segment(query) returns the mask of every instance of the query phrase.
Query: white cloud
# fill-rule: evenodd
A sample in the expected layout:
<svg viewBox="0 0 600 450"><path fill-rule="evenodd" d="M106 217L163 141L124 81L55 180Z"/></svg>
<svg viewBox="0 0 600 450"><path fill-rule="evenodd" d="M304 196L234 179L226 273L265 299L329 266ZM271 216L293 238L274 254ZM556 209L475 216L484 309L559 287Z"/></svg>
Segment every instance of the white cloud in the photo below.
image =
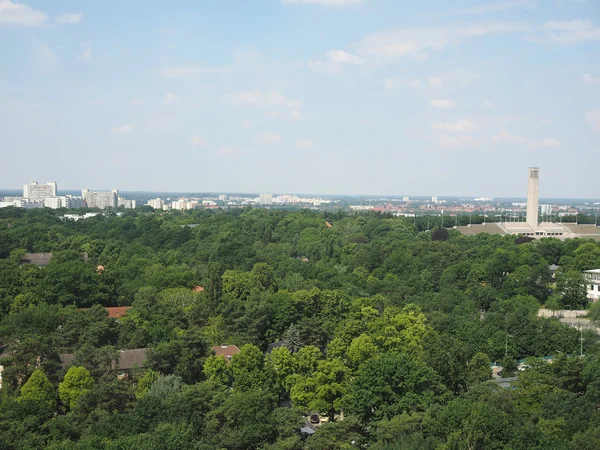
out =
<svg viewBox="0 0 600 450"><path fill-rule="evenodd" d="M219 149L219 154L220 154L224 156L235 156L240 154L240 152L236 149L230 146L224 146Z"/></svg>
<svg viewBox="0 0 600 450"><path fill-rule="evenodd" d="M278 111L271 111L267 113L267 117L270 118L278 118L280 115Z"/></svg>
<svg viewBox="0 0 600 450"><path fill-rule="evenodd" d="M453 101L448 99L432 99L430 102L430 106L437 108L444 109L448 109L453 108L456 106L456 102Z"/></svg>
<svg viewBox="0 0 600 450"><path fill-rule="evenodd" d="M455 122L436 122L432 124L433 128L439 131L464 132L473 130L475 127L471 121L467 119L462 119Z"/></svg>
<svg viewBox="0 0 600 450"><path fill-rule="evenodd" d="M83 16L83 13L66 13L68 14L63 14L55 18L55 21L60 24L78 24L81 20Z"/></svg>
<svg viewBox="0 0 600 450"><path fill-rule="evenodd" d="M292 112L291 110L291 116L292 120L298 120L302 118L302 114L301 112L297 110L293 110Z"/></svg>
<svg viewBox="0 0 600 450"><path fill-rule="evenodd" d="M507 0L509 1L498 2L470 8L461 11L462 14L481 14L502 11L507 9L523 7L526 8L536 8L538 1L536 0Z"/></svg>
<svg viewBox="0 0 600 450"><path fill-rule="evenodd" d="M295 143L296 146L306 148L312 147L316 144L311 140L297 140Z"/></svg>
<svg viewBox="0 0 600 450"><path fill-rule="evenodd" d="M110 128L110 131L115 134L120 134L122 135L129 134L133 131L133 127L130 125L123 125L121 126L114 126Z"/></svg>
<svg viewBox="0 0 600 450"><path fill-rule="evenodd" d="M442 85L442 79L439 77L429 77L429 79L428 81L430 86L433 87L438 87Z"/></svg>
<svg viewBox="0 0 600 450"><path fill-rule="evenodd" d="M355 55L349 53L342 50L330 50L327 54L329 60L335 63L346 64L351 64L360 65L365 64L365 59Z"/></svg>
<svg viewBox="0 0 600 450"><path fill-rule="evenodd" d="M244 119L246 120L242 120L242 123L241 121L243 127L247 128L251 128L252 126L252 122L248 120Z"/></svg>
<svg viewBox="0 0 600 450"><path fill-rule="evenodd" d="M509 133L504 130L501 130L497 135L493 136L492 140L495 142L503 142L518 143L522 143L527 142L527 139L523 137L509 134Z"/></svg>
<svg viewBox="0 0 600 450"><path fill-rule="evenodd" d="M178 101L178 96L172 93L167 93L164 98L163 104L166 106L172 105Z"/></svg>
<svg viewBox="0 0 600 450"><path fill-rule="evenodd" d="M600 83L600 77L596 77L590 74L591 73L587 73L583 75L581 79L584 82L593 84L597 83Z"/></svg>
<svg viewBox="0 0 600 450"><path fill-rule="evenodd" d="M256 136L258 143L269 144L277 144L282 142L282 138L278 135L274 134L260 134Z"/></svg>
<svg viewBox="0 0 600 450"><path fill-rule="evenodd" d="M204 139L197 136L195 136L191 139L191 143L193 146L200 147L204 146L206 142L205 141Z"/></svg>
<svg viewBox="0 0 600 450"><path fill-rule="evenodd" d="M292 4L319 4L331 6L342 6L354 4L359 4L364 2L368 0L281 0L281 3L285 5Z"/></svg>
<svg viewBox="0 0 600 450"><path fill-rule="evenodd" d="M16 25L35 26L44 24L47 18L47 14L41 11L33 9L29 6L22 3L11 1L13 0L0 0L0 25Z"/></svg>
<svg viewBox="0 0 600 450"><path fill-rule="evenodd" d="M445 149L451 149L472 148L477 147L481 144L479 140L472 136L455 136L437 135L434 139L439 147Z"/></svg>
<svg viewBox="0 0 600 450"><path fill-rule="evenodd" d="M522 23L491 23L489 24L479 24L424 28L407 28L384 32L374 33L363 38L358 45L358 54L365 56L371 56L380 60L395 61L405 58L412 58L418 61L426 60L430 51L440 51L449 47L456 48L464 41L473 38L496 33L520 33L529 31L529 27Z"/></svg>
<svg viewBox="0 0 600 450"><path fill-rule="evenodd" d="M543 148L559 147L561 143L557 140L552 138L546 138L539 142L532 142L529 147L530 149Z"/></svg>
<svg viewBox="0 0 600 450"><path fill-rule="evenodd" d="M199 74L222 73L228 69L224 67L211 67L193 66L171 66L159 68L151 70L151 73L159 77L167 79L174 79L194 76Z"/></svg>
<svg viewBox="0 0 600 450"><path fill-rule="evenodd" d="M585 118L587 123L593 126L596 130L600 131L600 109L596 109L586 112Z"/></svg>
<svg viewBox="0 0 600 450"><path fill-rule="evenodd" d="M281 94L273 92L264 93L260 91L256 90L255 91L243 92L244 93L230 94L224 96L225 101L236 104L257 106L264 107L278 107L297 108L301 107L301 101L290 99Z"/></svg>
<svg viewBox="0 0 600 450"><path fill-rule="evenodd" d="M483 107L487 107L490 108L496 106L492 102L487 100L483 100L481 104L482 104Z"/></svg>
<svg viewBox="0 0 600 450"><path fill-rule="evenodd" d="M399 89L403 87L410 87L417 88L422 86L421 80L406 80L399 77L393 77L385 80L385 89Z"/></svg>
<svg viewBox="0 0 600 450"><path fill-rule="evenodd" d="M589 20L573 20L571 21L550 21L539 27L540 33L529 37L530 41L546 43L554 43L563 46L575 45L576 44L596 41L600 40L600 28L594 26L593 22Z"/></svg>
<svg viewBox="0 0 600 450"><path fill-rule="evenodd" d="M92 46L91 42L80 42L80 54L78 58L80 61L85 62L91 62L92 60Z"/></svg>

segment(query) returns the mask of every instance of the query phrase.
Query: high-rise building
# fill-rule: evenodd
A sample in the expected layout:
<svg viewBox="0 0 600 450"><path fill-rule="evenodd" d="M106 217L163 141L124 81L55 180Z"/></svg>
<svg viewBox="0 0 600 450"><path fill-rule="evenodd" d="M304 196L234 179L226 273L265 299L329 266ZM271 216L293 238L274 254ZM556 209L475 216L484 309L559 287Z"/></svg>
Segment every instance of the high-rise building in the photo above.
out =
<svg viewBox="0 0 600 450"><path fill-rule="evenodd" d="M160 198L158 198L154 199L148 200L147 205L150 206L155 209L163 209L164 205L164 201Z"/></svg>
<svg viewBox="0 0 600 450"><path fill-rule="evenodd" d="M536 229L539 224L538 220L539 204L539 167L530 167L529 170L527 204L527 223L531 228Z"/></svg>
<svg viewBox="0 0 600 450"><path fill-rule="evenodd" d="M438 202L438 197L436 196L432 196L431 202L435 204L439 203Z"/></svg>
<svg viewBox="0 0 600 450"><path fill-rule="evenodd" d="M120 207L122 206L127 209L135 209L136 207L136 200L129 200L119 196L118 199L118 206Z"/></svg>
<svg viewBox="0 0 600 450"><path fill-rule="evenodd" d="M259 196L259 204L264 205L272 205L273 203L273 194L271 193L261 193Z"/></svg>
<svg viewBox="0 0 600 450"><path fill-rule="evenodd" d="M35 181L29 184L25 184L23 187L23 197L30 199L42 199L50 197L56 197L57 189L57 182L49 182L45 184L40 184Z"/></svg>
<svg viewBox="0 0 600 450"><path fill-rule="evenodd" d="M85 205L89 208L97 208L102 209L111 208L115 209L118 205L118 190L106 191L100 192L84 189L82 191L82 195Z"/></svg>

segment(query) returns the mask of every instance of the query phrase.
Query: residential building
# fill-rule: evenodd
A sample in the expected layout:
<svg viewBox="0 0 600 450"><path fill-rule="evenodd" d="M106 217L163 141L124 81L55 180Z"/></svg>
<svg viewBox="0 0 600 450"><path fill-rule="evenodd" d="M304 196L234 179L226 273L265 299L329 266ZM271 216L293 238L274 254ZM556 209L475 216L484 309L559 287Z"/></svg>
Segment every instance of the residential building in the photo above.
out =
<svg viewBox="0 0 600 450"><path fill-rule="evenodd" d="M593 302L600 300L600 269L596 269L592 270L583 271L590 284L587 287L588 299Z"/></svg>
<svg viewBox="0 0 600 450"><path fill-rule="evenodd" d="M118 206L121 207L121 206L127 209L135 209L136 207L136 200L129 200L119 196L118 199Z"/></svg>
<svg viewBox="0 0 600 450"><path fill-rule="evenodd" d="M36 181L33 182L29 184L23 185L23 197L30 199L43 199L49 197L56 197L57 193L57 182L49 182L45 184L40 184Z"/></svg>
<svg viewBox="0 0 600 450"><path fill-rule="evenodd" d="M438 202L438 197L436 196L432 196L431 202L434 204L437 204Z"/></svg>
<svg viewBox="0 0 600 450"><path fill-rule="evenodd" d="M272 205L273 203L273 194L271 193L261 193L259 196L259 204L262 205Z"/></svg>
<svg viewBox="0 0 600 450"><path fill-rule="evenodd" d="M155 209L163 209L164 203L164 202L161 198L158 198L154 199L148 200L147 205L150 206Z"/></svg>
<svg viewBox="0 0 600 450"><path fill-rule="evenodd" d="M227 362L231 362L233 355L240 353L240 349L235 345L223 345L219 346L213 346L212 349L216 356L221 356L225 358Z"/></svg>
<svg viewBox="0 0 600 450"><path fill-rule="evenodd" d="M86 207L91 208L97 208L102 209L111 208L116 209L118 205L118 190L104 191L91 191L85 188L82 192L82 196Z"/></svg>
<svg viewBox="0 0 600 450"><path fill-rule="evenodd" d="M51 259L53 255L52 253L25 253L20 261L20 265L29 264L37 265L39 268L47 266Z"/></svg>

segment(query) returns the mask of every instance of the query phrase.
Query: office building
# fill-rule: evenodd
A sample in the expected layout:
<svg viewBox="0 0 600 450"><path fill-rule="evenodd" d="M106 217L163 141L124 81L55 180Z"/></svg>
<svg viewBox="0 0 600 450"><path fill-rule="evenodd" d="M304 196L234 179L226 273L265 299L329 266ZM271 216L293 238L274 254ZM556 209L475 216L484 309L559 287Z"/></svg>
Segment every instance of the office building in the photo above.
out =
<svg viewBox="0 0 600 450"><path fill-rule="evenodd" d="M100 191L91 191L85 188L82 192L82 196L86 207L91 208L97 208L102 209L111 208L115 209L118 205L118 190L106 191L98 192Z"/></svg>
<svg viewBox="0 0 600 450"><path fill-rule="evenodd" d="M596 269L594 270L590 270L584 271L584 275L587 279L589 283L587 287L588 300L595 302L600 300L600 269Z"/></svg>

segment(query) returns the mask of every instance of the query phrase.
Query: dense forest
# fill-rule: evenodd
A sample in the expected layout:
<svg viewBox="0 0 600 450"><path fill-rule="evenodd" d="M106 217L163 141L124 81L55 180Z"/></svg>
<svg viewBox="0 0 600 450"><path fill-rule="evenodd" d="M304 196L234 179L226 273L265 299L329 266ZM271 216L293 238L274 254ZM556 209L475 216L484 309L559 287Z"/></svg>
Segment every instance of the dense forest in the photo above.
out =
<svg viewBox="0 0 600 450"><path fill-rule="evenodd" d="M600 441L600 345L595 331L571 329L555 319L538 318L538 308L574 309L587 307L581 270L600 268L600 243L583 240L532 239L482 234L465 238L453 229L418 230L414 220L377 214L251 209L228 211L155 212L147 208L75 221L61 219L59 211L0 208L0 363L3 367L0 412L0 449L201 449L266 449L270 450L329 449L599 449ZM147 348L145 363L123 375L115 369L121 350ZM27 252L53 253L46 267L22 263ZM230 361L213 353L212 346L235 345L241 350ZM506 388L492 378L492 362L502 365L502 377L517 376ZM105 307L132 306L123 317L110 318ZM310 414L319 414L319 422L306 431ZM560 265L554 277L548 266ZM67 365L60 356L73 355Z"/></svg>

